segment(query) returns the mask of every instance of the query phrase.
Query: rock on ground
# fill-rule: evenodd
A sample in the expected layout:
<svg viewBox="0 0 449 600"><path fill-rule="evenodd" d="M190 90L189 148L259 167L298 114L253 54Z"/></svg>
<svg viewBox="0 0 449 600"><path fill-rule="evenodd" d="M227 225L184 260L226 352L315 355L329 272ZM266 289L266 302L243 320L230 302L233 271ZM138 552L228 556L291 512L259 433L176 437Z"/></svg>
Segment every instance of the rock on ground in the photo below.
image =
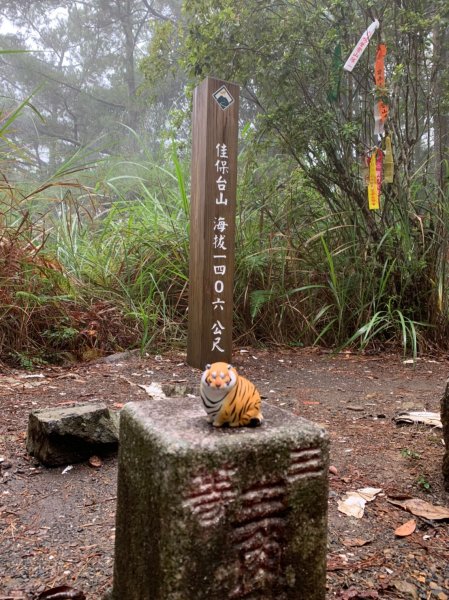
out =
<svg viewBox="0 0 449 600"><path fill-rule="evenodd" d="M46 466L55 466L84 461L94 454L103 454L115 450L118 444L118 419L114 413L110 412L106 405L102 403L80 405L67 408L50 408L33 411L29 416L27 438L27 451Z"/></svg>

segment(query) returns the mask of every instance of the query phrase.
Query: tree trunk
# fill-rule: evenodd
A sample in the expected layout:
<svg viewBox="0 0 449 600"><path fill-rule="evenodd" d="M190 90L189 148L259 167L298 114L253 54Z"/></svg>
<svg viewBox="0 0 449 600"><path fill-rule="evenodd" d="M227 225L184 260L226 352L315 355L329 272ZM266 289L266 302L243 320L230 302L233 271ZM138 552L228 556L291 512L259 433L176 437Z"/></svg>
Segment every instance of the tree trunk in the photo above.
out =
<svg viewBox="0 0 449 600"><path fill-rule="evenodd" d="M449 36L445 27L437 25L434 30L434 58L435 80L435 94L436 104L434 114L434 168L435 182L437 186L437 213L440 217L437 223L435 233L437 245L437 259L435 263L435 276L436 286L430 322L437 325L441 322L445 324L448 307L447 291L449 286L447 268L449 241L449 225L446 208L447 198L449 187L449 116L445 108L448 92L445 88L447 84L443 78L449 56L448 46L449 42ZM445 335L442 330L441 335Z"/></svg>

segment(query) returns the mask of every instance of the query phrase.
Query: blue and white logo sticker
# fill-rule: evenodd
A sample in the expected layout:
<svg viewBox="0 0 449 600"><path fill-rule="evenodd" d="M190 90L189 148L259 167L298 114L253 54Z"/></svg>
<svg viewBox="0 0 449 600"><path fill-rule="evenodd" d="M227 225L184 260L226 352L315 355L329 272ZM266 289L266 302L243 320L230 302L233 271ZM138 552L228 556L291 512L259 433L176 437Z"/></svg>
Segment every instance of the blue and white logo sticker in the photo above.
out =
<svg viewBox="0 0 449 600"><path fill-rule="evenodd" d="M234 99L231 95L227 88L224 85L218 89L213 95L214 98L223 110L226 110L234 101Z"/></svg>

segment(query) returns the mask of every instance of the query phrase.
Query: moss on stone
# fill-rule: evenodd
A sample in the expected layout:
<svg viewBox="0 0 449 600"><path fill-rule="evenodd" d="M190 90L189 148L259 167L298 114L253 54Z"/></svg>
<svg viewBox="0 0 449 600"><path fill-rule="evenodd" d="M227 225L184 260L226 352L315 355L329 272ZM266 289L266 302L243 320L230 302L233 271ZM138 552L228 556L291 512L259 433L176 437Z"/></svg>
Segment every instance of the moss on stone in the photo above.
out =
<svg viewBox="0 0 449 600"><path fill-rule="evenodd" d="M130 404L122 411L120 439L117 522L113 599L118 600L216 600L248 597L256 599L276 598L280 600L324 600L325 591L328 438L321 428L274 407L265 407L266 423L258 429L218 430L208 424L198 401L189 399Z"/></svg>

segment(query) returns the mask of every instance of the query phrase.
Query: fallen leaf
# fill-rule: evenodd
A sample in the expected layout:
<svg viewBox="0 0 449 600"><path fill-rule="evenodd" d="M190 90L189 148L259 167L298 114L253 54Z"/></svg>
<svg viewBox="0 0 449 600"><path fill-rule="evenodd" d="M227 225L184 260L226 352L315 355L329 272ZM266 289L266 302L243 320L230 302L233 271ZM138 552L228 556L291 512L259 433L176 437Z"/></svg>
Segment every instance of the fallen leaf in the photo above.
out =
<svg viewBox="0 0 449 600"><path fill-rule="evenodd" d="M335 556L327 556L327 571L332 571L343 570L347 568L348 564L348 557L343 554L339 554Z"/></svg>
<svg viewBox="0 0 449 600"><path fill-rule="evenodd" d="M68 586L60 586L47 590L41 593L37 598L37 600L86 600L84 593Z"/></svg>
<svg viewBox="0 0 449 600"><path fill-rule="evenodd" d="M363 517L366 500L356 493L350 493L344 495L341 500L338 501L338 511L348 516L352 516L359 519Z"/></svg>
<svg viewBox="0 0 449 600"><path fill-rule="evenodd" d="M28 376L20 376L17 378L6 376L0 376L0 387L9 389L21 387L19 388L29 389L43 385L48 383L44 376L39 375L30 377L39 378L39 381L24 381L24 377L31 378ZM41 378L44 377L44 380Z"/></svg>
<svg viewBox="0 0 449 600"><path fill-rule="evenodd" d="M93 455L95 456L91 456L88 461L89 466L93 467L94 468L100 468L103 464L103 462L100 457Z"/></svg>
<svg viewBox="0 0 449 600"><path fill-rule="evenodd" d="M416 516L418 516L432 520L442 520L449 519L449 510L445 507L431 504L418 498L413 498L402 501L388 499L388 502L405 510Z"/></svg>
<svg viewBox="0 0 449 600"><path fill-rule="evenodd" d="M343 513L349 516L352 516L359 519L363 517L366 502L372 501L382 490L381 488L369 488L360 488L355 492L350 492L344 495L341 500L338 501L338 510Z"/></svg>
<svg viewBox="0 0 449 600"><path fill-rule="evenodd" d="M138 384L136 386L142 389L150 396L156 399L161 398L166 398L166 395L163 390L162 387L159 383L151 383L150 385Z"/></svg>
<svg viewBox="0 0 449 600"><path fill-rule="evenodd" d="M330 465L329 468L329 472L334 475L337 475L338 473L338 471L336 467L332 465Z"/></svg>
<svg viewBox="0 0 449 600"><path fill-rule="evenodd" d="M359 590L352 586L347 590L340 591L337 597L341 600L355 600L376 599L380 597L377 591L372 589L366 590Z"/></svg>
<svg viewBox="0 0 449 600"><path fill-rule="evenodd" d="M406 581L402 580L395 580L391 582L390 586L394 587L398 591L407 594L414 600L418 600L418 595L416 586Z"/></svg>
<svg viewBox="0 0 449 600"><path fill-rule="evenodd" d="M389 499L399 500L403 500L410 499L413 497L410 494L397 489L390 489L386 491Z"/></svg>
<svg viewBox="0 0 449 600"><path fill-rule="evenodd" d="M57 376L54 378L58 380L63 379L72 379L82 383L86 383L86 380L81 378L78 374L72 372L70 373L65 373Z"/></svg>
<svg viewBox="0 0 449 600"><path fill-rule="evenodd" d="M73 400L69 401L66 401L60 402L56 404L54 405L58 407L61 406L74 405L74 404Z"/></svg>
<svg viewBox="0 0 449 600"><path fill-rule="evenodd" d="M347 547L361 547L366 545L372 542L373 541L369 539L367 540L359 538L346 538L342 540L343 545Z"/></svg>
<svg viewBox="0 0 449 600"><path fill-rule="evenodd" d="M409 411L405 412L401 412L392 419L397 423L403 423L408 424L419 423L431 426L433 427L442 428L442 423L441 418L439 412L417 411Z"/></svg>
<svg viewBox="0 0 449 600"><path fill-rule="evenodd" d="M366 488L361 488L357 490L357 494L358 492L365 500L369 502L375 499L376 496L381 492L382 492L382 488L376 488L368 487Z"/></svg>
<svg viewBox="0 0 449 600"><path fill-rule="evenodd" d="M410 535L415 531L416 527L416 522L413 518L400 526L396 528L395 533L396 536L401 537L406 537Z"/></svg>

